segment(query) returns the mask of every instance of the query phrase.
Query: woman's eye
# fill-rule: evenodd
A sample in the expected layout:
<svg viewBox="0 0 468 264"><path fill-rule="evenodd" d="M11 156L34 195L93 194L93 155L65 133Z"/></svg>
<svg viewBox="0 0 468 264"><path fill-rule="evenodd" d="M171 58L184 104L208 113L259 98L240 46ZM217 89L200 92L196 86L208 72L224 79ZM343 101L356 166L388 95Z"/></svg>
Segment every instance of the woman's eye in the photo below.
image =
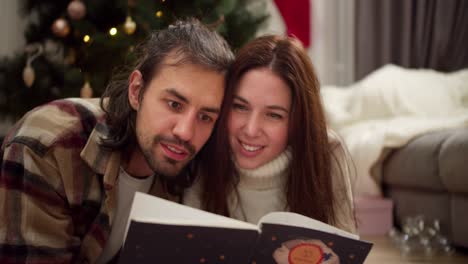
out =
<svg viewBox="0 0 468 264"><path fill-rule="evenodd" d="M242 111L247 110L247 107L246 106L242 104L234 103L233 105L233 109L237 110L241 110Z"/></svg>
<svg viewBox="0 0 468 264"><path fill-rule="evenodd" d="M282 115L274 113L269 113L268 116L274 119L276 119L280 120L284 117Z"/></svg>

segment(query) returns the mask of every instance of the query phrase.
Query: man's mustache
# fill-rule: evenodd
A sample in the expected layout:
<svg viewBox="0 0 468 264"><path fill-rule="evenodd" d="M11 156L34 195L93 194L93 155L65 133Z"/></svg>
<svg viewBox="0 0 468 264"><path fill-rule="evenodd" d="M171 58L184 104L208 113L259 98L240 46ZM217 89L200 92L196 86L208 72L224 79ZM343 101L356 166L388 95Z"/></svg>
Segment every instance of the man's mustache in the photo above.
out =
<svg viewBox="0 0 468 264"><path fill-rule="evenodd" d="M189 152L190 156L191 156L195 155L196 151L195 147L187 141L181 140L180 138L176 137L168 137L160 135L156 135L154 139L154 143L165 142L177 145L181 145L182 146Z"/></svg>

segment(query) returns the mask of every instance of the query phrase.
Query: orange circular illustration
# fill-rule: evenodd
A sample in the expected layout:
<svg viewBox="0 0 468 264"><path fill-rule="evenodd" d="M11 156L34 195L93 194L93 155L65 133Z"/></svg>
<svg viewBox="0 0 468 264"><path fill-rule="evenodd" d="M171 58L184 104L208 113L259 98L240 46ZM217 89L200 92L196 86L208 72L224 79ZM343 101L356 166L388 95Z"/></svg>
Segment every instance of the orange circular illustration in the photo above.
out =
<svg viewBox="0 0 468 264"><path fill-rule="evenodd" d="M323 257L323 252L320 246L314 244L308 243L301 243L291 248L288 256L288 260L290 264L317 264L321 262Z"/></svg>

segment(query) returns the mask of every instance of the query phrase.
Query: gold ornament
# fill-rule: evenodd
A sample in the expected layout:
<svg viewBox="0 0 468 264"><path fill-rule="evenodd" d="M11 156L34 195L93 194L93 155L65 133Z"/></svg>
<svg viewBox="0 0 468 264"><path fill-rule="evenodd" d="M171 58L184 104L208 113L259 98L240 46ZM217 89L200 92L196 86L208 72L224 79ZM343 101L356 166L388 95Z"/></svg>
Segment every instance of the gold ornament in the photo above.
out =
<svg viewBox="0 0 468 264"><path fill-rule="evenodd" d="M87 80L81 89L80 92L81 99L82 98L91 98L93 95L93 91L91 87L89 82Z"/></svg>
<svg viewBox="0 0 468 264"><path fill-rule="evenodd" d="M24 82L27 87L31 87L33 85L35 78L35 72L31 65L34 60L43 53L43 48L41 44L36 43L34 44L27 45L25 49L28 54L28 57L25 68L23 70L23 74L22 72ZM35 53L33 54L31 56L31 53Z"/></svg>
<svg viewBox="0 0 468 264"><path fill-rule="evenodd" d="M79 20L85 16L86 14L86 7L82 1L78 0L74 0L70 2L67 8L67 11L70 18L74 20Z"/></svg>
<svg viewBox="0 0 468 264"><path fill-rule="evenodd" d="M68 21L63 18L58 18L60 19L55 20L52 26L52 31L56 36L64 38L65 37L70 33L70 27Z"/></svg>
<svg viewBox="0 0 468 264"><path fill-rule="evenodd" d="M124 32L125 30L126 34L131 35L135 32L136 28L136 24L132 19L130 16L127 16L126 20L124 24Z"/></svg>
<svg viewBox="0 0 468 264"><path fill-rule="evenodd" d="M29 64L24 68L23 73L23 78L24 82L27 87L31 87L34 82L35 78L35 72L33 68Z"/></svg>

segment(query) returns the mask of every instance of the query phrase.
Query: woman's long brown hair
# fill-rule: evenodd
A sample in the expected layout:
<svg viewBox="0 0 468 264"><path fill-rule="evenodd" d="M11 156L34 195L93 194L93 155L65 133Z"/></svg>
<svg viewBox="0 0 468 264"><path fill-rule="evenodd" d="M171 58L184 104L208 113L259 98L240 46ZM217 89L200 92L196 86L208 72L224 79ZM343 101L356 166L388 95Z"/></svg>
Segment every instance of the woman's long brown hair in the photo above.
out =
<svg viewBox="0 0 468 264"><path fill-rule="evenodd" d="M292 152L292 159L289 169L285 192L288 210L308 216L329 224L334 224L336 220L333 206L334 202L332 185L330 147L328 140L326 122L319 91L319 83L311 62L305 50L297 39L289 37L271 36L265 36L256 39L245 46L238 53L236 59L228 74L226 82L227 87L222 111L215 131L201 154L200 170L202 189L202 202L204 209L218 214L229 215L227 204L227 199L234 190L239 178L231 158L231 150L228 137L228 120L234 97L239 81L247 71L258 68L265 67L270 69L287 83L291 90L292 98L292 109L290 115L289 142Z"/></svg>

